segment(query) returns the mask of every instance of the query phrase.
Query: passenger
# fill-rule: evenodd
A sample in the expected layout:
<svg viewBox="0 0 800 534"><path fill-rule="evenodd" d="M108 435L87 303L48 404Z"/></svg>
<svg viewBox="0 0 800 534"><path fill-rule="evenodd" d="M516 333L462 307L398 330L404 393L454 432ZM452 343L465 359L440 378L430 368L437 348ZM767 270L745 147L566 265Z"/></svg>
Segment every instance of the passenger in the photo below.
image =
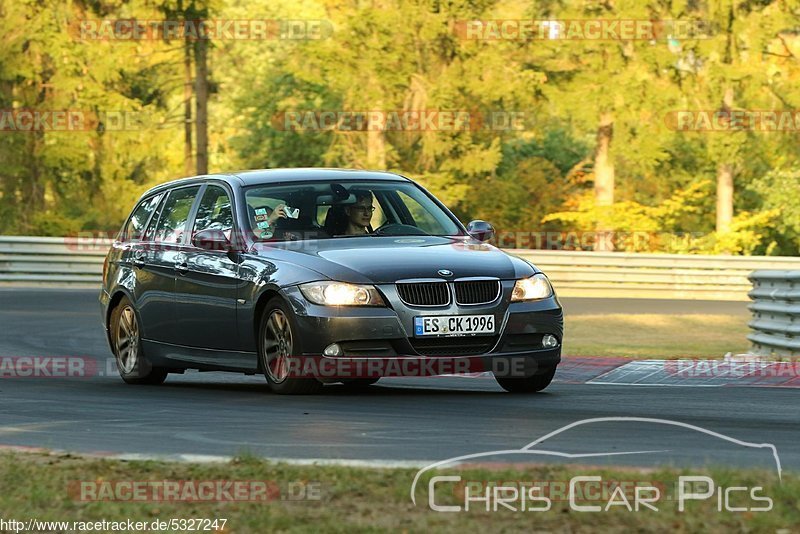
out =
<svg viewBox="0 0 800 534"><path fill-rule="evenodd" d="M268 207L254 208L253 213L253 219L252 224L256 234L261 238L268 239L272 237L274 233L275 223L279 218L288 218L285 210L286 205L281 202L274 210Z"/></svg>

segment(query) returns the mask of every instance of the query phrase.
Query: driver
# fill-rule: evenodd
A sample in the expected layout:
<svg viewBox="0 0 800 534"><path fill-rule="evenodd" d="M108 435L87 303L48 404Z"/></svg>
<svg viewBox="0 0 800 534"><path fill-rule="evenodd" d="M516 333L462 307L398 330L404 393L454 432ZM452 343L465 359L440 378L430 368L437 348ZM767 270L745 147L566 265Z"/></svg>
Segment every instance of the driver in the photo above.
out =
<svg viewBox="0 0 800 534"><path fill-rule="evenodd" d="M370 227L372 215L376 208L373 205L373 194L369 191L363 189L358 191L352 191L356 198L356 202L354 205L346 206L344 210L347 216L347 226L345 230L345 235L361 235L370 233Z"/></svg>

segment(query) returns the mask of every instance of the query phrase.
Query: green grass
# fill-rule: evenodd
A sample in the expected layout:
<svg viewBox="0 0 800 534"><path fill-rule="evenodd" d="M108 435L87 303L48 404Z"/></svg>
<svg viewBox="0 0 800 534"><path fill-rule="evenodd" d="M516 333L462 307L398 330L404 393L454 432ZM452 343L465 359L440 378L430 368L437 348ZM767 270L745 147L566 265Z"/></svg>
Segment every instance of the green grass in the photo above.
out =
<svg viewBox="0 0 800 534"><path fill-rule="evenodd" d="M438 474L460 474L464 480L566 481L573 475L601 475L603 480L659 482L664 485L666 498L658 503L659 511L630 512L622 508L602 513L583 513L571 511L567 501L554 501L550 512L477 511L446 513L430 511L425 494L430 474L422 478L416 507L410 500L409 492L416 469L376 469L322 466L289 466L246 457L227 464L206 464L111 461L39 454L6 454L0 457L0 507L2 518L81 521L116 520L152 521L156 519L187 518L227 518L226 532L380 532L389 531L412 532L512 532L533 530L555 532L790 532L800 524L800 481L795 475L785 475L782 486L773 472L715 470L712 475L718 485L764 486L763 493L775 501L772 512L717 513L715 499L690 503L688 511L679 513L676 501L669 499L679 472L668 470L607 469L520 465L506 466L501 470L485 468L443 472ZM320 494L320 500L210 503L120 502L81 502L68 492L69 482L76 481L167 480L270 480L285 489L291 481L315 485ZM439 504L463 503L463 486L454 485L437 494Z"/></svg>
<svg viewBox="0 0 800 534"><path fill-rule="evenodd" d="M570 356L598 356L666 359L683 358L722 358L728 351L737 354L747 352L750 343L746 340L748 316L686 314L682 315L632 314L571 315L565 319L564 354Z"/></svg>

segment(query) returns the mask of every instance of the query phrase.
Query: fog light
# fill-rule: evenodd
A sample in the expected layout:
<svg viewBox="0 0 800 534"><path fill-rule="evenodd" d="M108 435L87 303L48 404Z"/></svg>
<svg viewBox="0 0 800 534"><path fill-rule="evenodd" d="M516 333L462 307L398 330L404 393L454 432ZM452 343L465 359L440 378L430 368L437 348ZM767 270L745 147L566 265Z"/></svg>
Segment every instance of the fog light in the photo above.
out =
<svg viewBox="0 0 800 534"><path fill-rule="evenodd" d="M326 347L322 353L326 356L340 356L342 353L341 347L335 343Z"/></svg>
<svg viewBox="0 0 800 534"><path fill-rule="evenodd" d="M558 341L556 337L550 334L545 334L542 339L542 346L545 348L554 348L558 346Z"/></svg>

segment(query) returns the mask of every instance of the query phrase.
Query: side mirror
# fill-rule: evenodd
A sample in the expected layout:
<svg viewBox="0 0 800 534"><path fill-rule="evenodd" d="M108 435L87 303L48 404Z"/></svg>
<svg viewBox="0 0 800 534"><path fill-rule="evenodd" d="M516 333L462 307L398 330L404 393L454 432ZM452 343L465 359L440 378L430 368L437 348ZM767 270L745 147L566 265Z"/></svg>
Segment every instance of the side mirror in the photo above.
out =
<svg viewBox="0 0 800 534"><path fill-rule="evenodd" d="M479 241L484 242L491 240L494 236L495 232L494 227L488 222L481 220L472 220L467 226L467 230L470 235Z"/></svg>
<svg viewBox="0 0 800 534"><path fill-rule="evenodd" d="M231 244L229 240L225 235L224 232L218 229L207 229L198 232L192 236L192 245L199 248L211 251L218 251L227 252L231 250Z"/></svg>

